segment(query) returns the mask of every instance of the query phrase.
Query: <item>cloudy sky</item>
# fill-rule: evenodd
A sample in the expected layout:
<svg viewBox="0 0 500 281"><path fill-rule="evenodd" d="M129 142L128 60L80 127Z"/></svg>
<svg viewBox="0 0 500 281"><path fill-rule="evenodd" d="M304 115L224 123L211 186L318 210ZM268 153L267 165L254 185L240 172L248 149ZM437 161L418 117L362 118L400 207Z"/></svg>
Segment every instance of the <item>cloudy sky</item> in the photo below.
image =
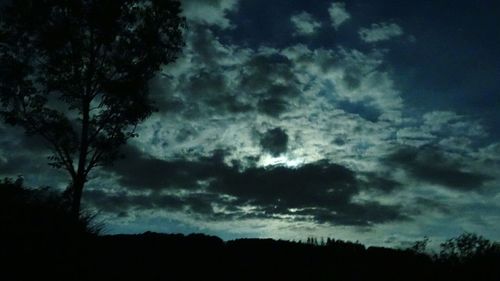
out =
<svg viewBox="0 0 500 281"><path fill-rule="evenodd" d="M134 233L148 230L167 232L202 232L228 239L243 237L267 237L289 239L328 236L371 244L396 246L428 236L437 240L455 236L465 231L476 232L492 239L500 239L500 78L500 35L498 29L500 7L496 1L410 1L382 0L378 1L222 0L183 0L184 13L188 21L185 33L186 47L177 62L166 67L151 84L151 95L160 110L138 128L139 136L122 149L127 158L93 173L84 195L84 206L98 211L109 233ZM47 151L38 139L24 137L23 132L0 123L0 176L24 175L27 185L65 187L68 177L46 165Z"/></svg>

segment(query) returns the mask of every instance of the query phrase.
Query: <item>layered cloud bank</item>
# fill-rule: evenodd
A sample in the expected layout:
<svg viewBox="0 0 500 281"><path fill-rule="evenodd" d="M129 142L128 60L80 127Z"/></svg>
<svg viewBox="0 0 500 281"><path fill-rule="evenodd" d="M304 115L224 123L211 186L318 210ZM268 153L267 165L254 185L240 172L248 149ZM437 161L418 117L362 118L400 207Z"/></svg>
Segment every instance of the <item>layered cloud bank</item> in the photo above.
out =
<svg viewBox="0 0 500 281"><path fill-rule="evenodd" d="M386 46L380 48L375 43L408 40L400 23L376 23L349 27L357 32L358 48L340 43L330 46L308 43L309 38L326 34L334 36L356 22L347 3L331 2L322 15L299 10L286 16L291 43L283 47L263 42L259 44L245 44L231 38L231 32L237 32L242 13L241 4L235 0L202 1L186 0L183 3L188 24L185 34L187 45L181 58L174 64L167 66L151 84L151 93L160 111L138 128L139 137L123 148L125 159L94 174L85 195L85 203L102 211L114 232L131 232L149 229L168 231L205 231L226 237L267 236L282 238L303 238L310 234L361 239L369 243L386 239L387 243L396 244L431 233L442 237L463 230L494 234L500 231L496 225L500 218L499 190L500 142L489 137L489 132L478 118L450 110L427 110L413 107L399 88L387 57L392 50ZM5 132L0 153L0 175L24 174L31 184L65 185L63 176L43 167L44 146L6 127L0 127ZM16 145L30 150L12 150Z"/></svg>

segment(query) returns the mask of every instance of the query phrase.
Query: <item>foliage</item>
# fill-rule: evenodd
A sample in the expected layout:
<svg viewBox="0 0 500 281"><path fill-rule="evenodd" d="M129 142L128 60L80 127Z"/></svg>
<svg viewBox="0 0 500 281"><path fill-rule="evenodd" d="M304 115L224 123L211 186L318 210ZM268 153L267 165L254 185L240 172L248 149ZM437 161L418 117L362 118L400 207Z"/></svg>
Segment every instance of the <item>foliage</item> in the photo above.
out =
<svg viewBox="0 0 500 281"><path fill-rule="evenodd" d="M148 97L148 83L162 66L175 60L183 46L184 19L180 15L180 3L176 0L16 0L2 10L0 21L0 115L8 124L22 126L28 134L42 136L54 154L49 158L52 167L66 169L72 180L68 193L73 201L72 208L79 214L81 194L89 172L96 167L113 161L119 156L118 147L136 135L135 127L156 109Z"/></svg>
<svg viewBox="0 0 500 281"><path fill-rule="evenodd" d="M498 244L490 241L482 236L472 233L468 233L466 232L457 237L449 239L442 243L439 258L444 261L459 262L464 262L489 255L496 254L500 254L500 248Z"/></svg>
<svg viewBox="0 0 500 281"><path fill-rule="evenodd" d="M415 253L424 254L426 253L427 247L430 241L429 237L425 236L424 237L422 240L415 241L412 246L407 250L409 250Z"/></svg>
<svg viewBox="0 0 500 281"><path fill-rule="evenodd" d="M77 220L72 216L67 203L63 199L61 194L48 187L32 188L24 187L21 177L14 181L10 178L5 178L0 183L0 223L1 227L0 236L43 236L51 238L65 236L98 235L101 231L102 225L95 222L95 216L89 213L82 216Z"/></svg>

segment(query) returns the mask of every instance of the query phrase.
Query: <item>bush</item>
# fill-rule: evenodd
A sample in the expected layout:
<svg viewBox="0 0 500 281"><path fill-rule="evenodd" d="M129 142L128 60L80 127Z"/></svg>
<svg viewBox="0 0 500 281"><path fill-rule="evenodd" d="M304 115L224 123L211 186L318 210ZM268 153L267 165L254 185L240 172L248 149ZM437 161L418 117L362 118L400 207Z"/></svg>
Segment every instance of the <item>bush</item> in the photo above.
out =
<svg viewBox="0 0 500 281"><path fill-rule="evenodd" d="M24 187L21 179L13 180L9 178L5 178L0 183L0 236L52 236L56 237L65 236L65 237L79 235L94 235L98 234L101 228L99 224L94 224L94 216L89 214L84 214L77 220L72 216L67 203L63 195L48 187L33 189Z"/></svg>

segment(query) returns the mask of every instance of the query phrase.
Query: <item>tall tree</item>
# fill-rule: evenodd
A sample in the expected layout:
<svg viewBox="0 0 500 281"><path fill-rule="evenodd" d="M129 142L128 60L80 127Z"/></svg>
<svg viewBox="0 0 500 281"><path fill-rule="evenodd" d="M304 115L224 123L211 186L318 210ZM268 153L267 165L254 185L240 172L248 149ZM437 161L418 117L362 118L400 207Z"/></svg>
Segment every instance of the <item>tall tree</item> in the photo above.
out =
<svg viewBox="0 0 500 281"><path fill-rule="evenodd" d="M181 14L180 3L176 0L16 0L2 10L0 20L0 115L9 124L22 126L29 135L39 135L45 140L53 153L50 159L50 165L67 171L72 180L67 191L71 200L71 209L75 216L79 216L82 193L90 172L96 167L117 159L119 146L136 135L135 127L156 109L148 96L148 83L164 65L175 61L184 44L183 31L185 21Z"/></svg>

